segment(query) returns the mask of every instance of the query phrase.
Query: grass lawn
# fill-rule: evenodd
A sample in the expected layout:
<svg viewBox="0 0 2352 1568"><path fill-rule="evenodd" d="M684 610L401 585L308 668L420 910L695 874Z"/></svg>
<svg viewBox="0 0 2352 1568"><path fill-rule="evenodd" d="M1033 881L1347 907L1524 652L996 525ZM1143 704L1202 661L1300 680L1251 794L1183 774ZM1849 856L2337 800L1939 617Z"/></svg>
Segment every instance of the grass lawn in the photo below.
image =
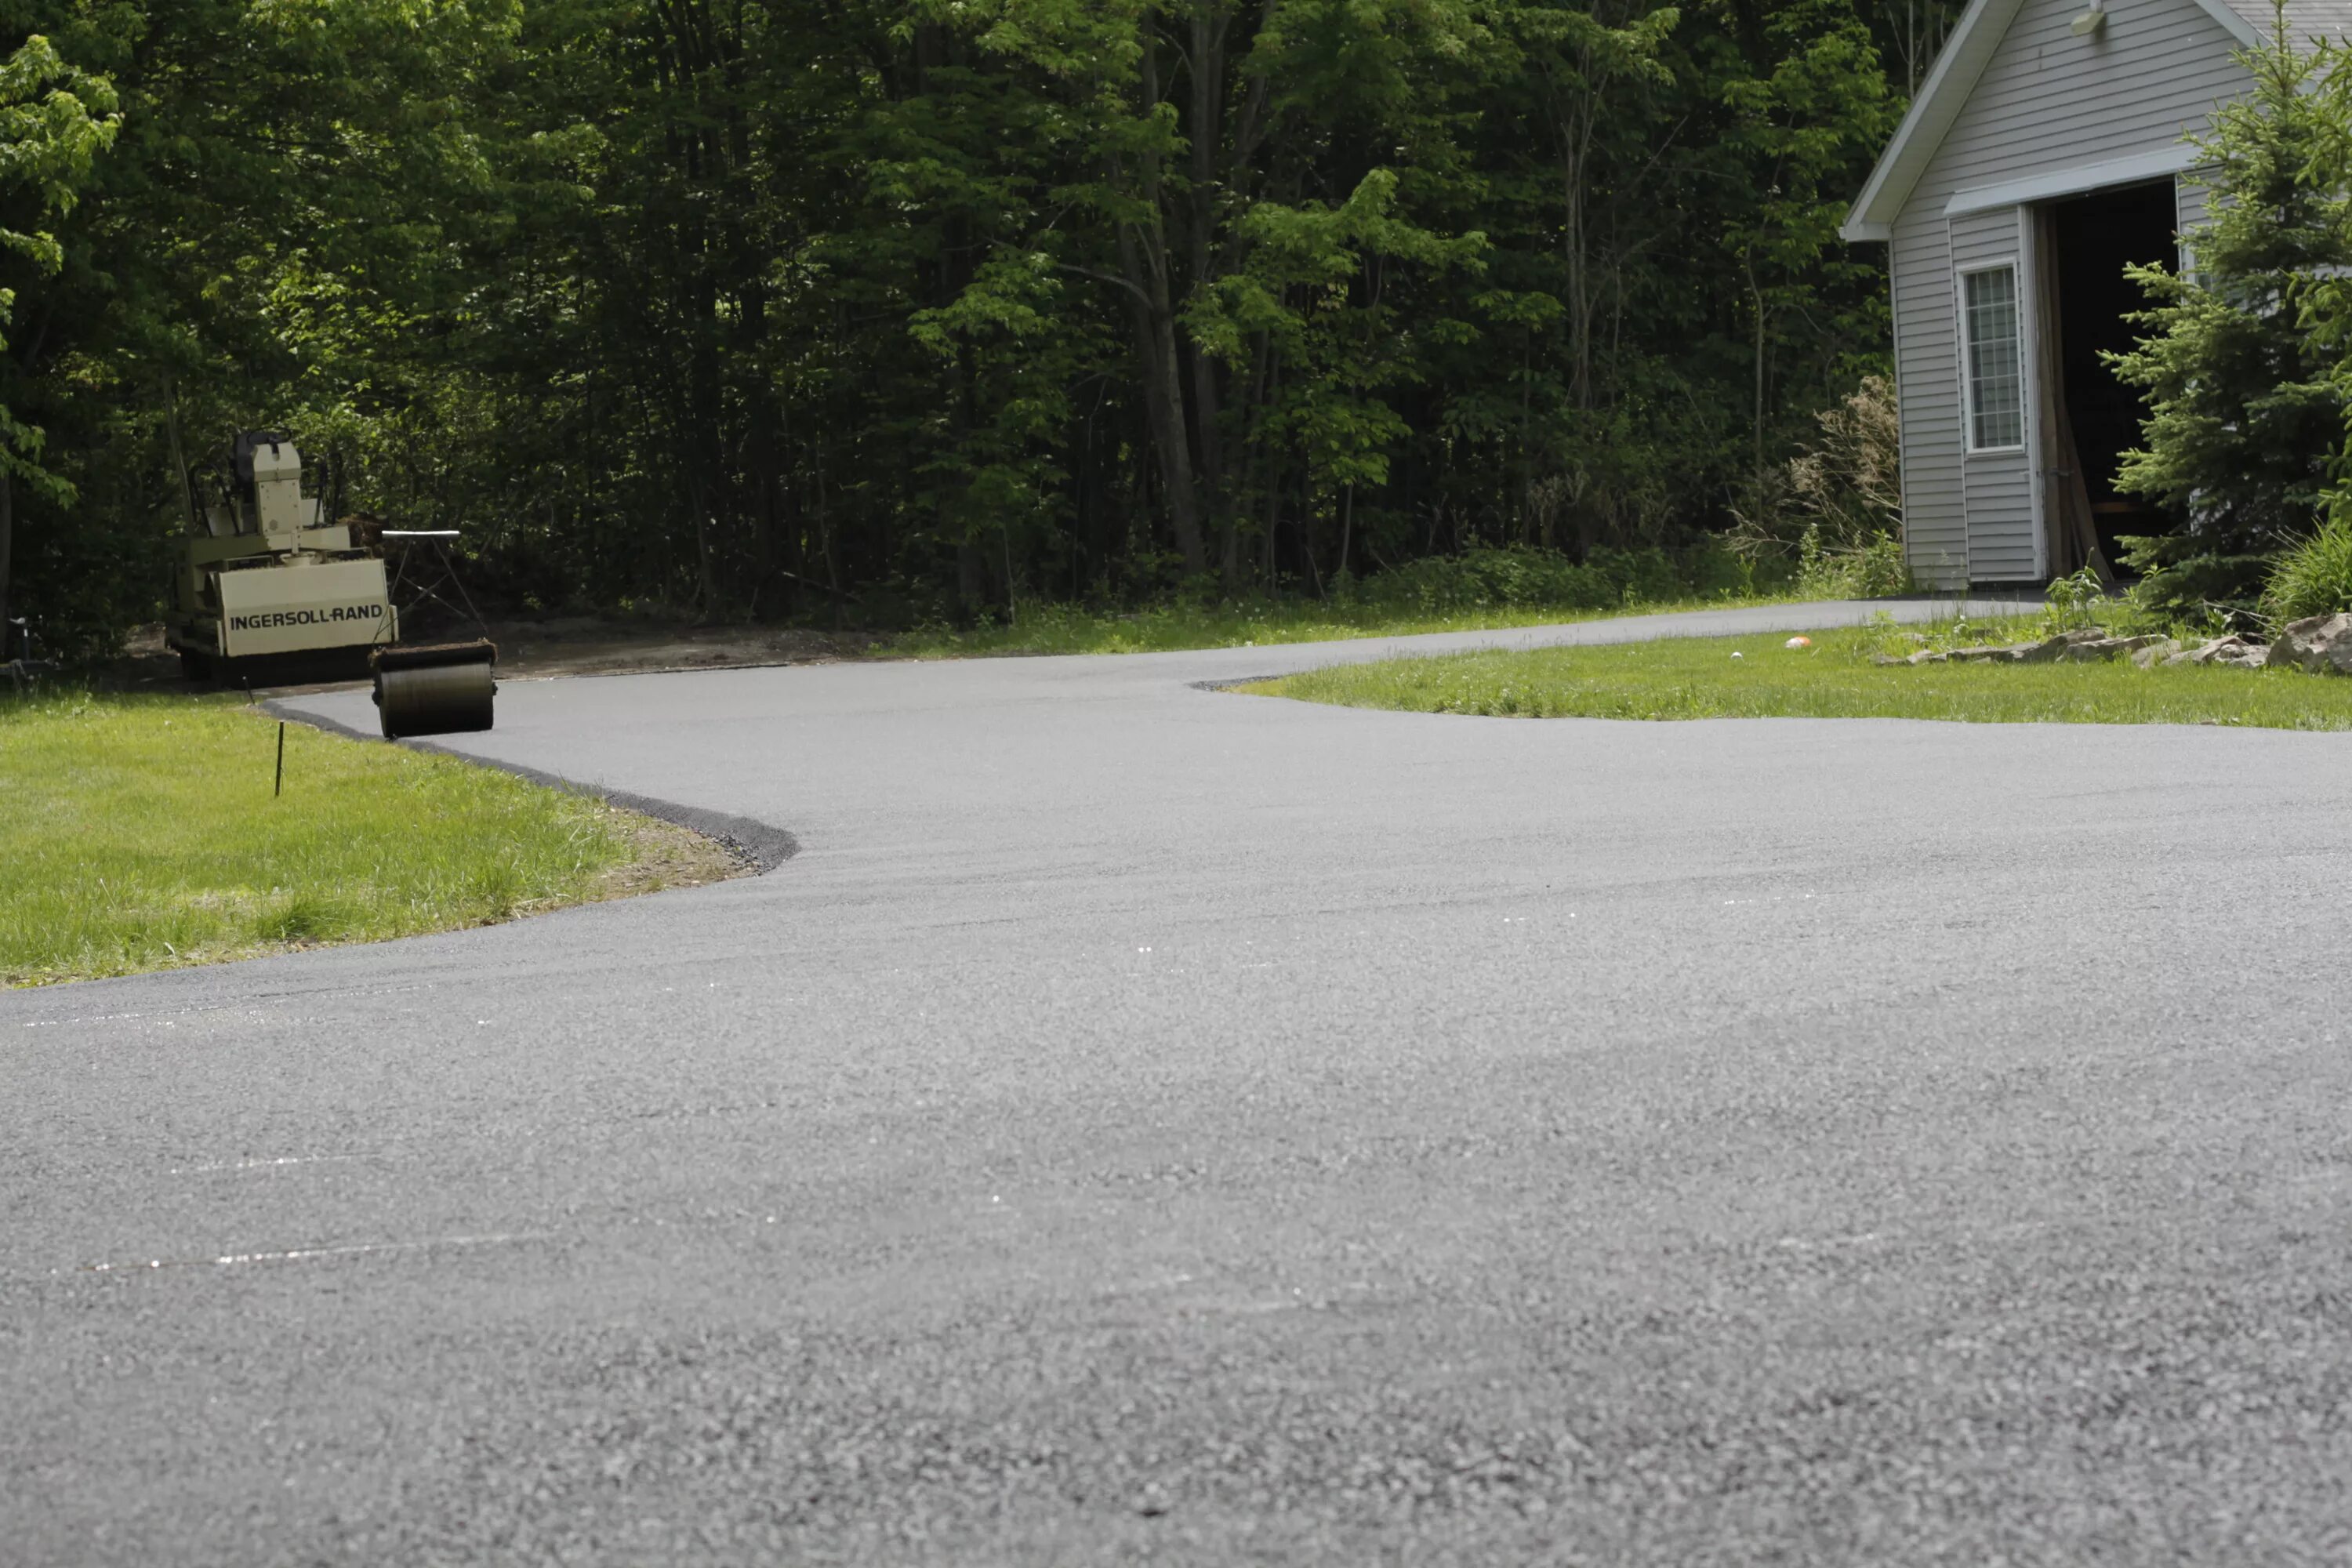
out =
<svg viewBox="0 0 2352 1568"><path fill-rule="evenodd" d="M732 859L700 836L475 764L286 726L285 795L271 797L278 725L229 696L118 696L55 690L30 698L0 697L0 984L23 985L224 960L327 943L368 941L497 921L564 904L732 875Z"/></svg>
<svg viewBox="0 0 2352 1568"><path fill-rule="evenodd" d="M1286 599L1205 605L1173 605L1130 612L1097 612L1052 604L1024 610L1017 623L961 629L933 627L899 635L876 650L883 656L937 658L1009 654L1130 653L1284 644L1547 625L1744 605L1791 602L1785 596L1742 595L1596 608L1517 604L1433 612L1407 606Z"/></svg>
<svg viewBox="0 0 2352 1568"><path fill-rule="evenodd" d="M2352 680L2291 670L2258 671L2188 666L2142 670L2129 664L1940 664L1886 667L1871 663L1873 654L1908 650L1902 633L1881 628L1812 632L1811 649L1788 650L1785 634L1411 658L1330 668L1249 685L1244 691L1338 704L1413 711L1505 716L1666 720L1780 717L1887 717L1985 722L2201 723L2311 730L2352 730ZM2022 640L2030 627L1980 627L1992 641Z"/></svg>

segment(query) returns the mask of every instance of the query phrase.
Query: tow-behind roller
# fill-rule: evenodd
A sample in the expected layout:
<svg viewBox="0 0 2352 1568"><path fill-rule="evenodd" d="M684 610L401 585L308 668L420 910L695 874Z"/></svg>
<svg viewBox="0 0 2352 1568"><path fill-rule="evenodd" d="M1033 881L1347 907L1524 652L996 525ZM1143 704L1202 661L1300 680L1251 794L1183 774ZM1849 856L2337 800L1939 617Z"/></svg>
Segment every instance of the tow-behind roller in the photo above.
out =
<svg viewBox="0 0 2352 1568"><path fill-rule="evenodd" d="M486 639L444 645L379 649L373 655L373 699L379 709L382 733L390 739L444 733L489 731L493 726L495 646Z"/></svg>

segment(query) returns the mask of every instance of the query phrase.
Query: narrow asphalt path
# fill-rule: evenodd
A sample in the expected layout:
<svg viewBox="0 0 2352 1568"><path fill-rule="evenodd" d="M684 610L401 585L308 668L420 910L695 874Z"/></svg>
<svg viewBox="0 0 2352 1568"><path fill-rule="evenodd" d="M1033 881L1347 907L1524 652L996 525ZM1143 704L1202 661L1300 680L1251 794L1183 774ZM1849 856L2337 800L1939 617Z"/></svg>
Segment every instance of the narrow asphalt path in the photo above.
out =
<svg viewBox="0 0 2352 1568"><path fill-rule="evenodd" d="M1436 718L1317 708L1200 689L1402 646L1355 644L1119 658L831 666L510 684L474 754L789 828L803 852L769 876L467 932L0 998L0 1561L15 1563L2313 1563L2352 1561L2352 735L1795 720L1651 724ZM1816 605L1413 643L1416 647L1820 626L1863 610ZM366 724L364 697L304 699L321 716Z"/></svg>

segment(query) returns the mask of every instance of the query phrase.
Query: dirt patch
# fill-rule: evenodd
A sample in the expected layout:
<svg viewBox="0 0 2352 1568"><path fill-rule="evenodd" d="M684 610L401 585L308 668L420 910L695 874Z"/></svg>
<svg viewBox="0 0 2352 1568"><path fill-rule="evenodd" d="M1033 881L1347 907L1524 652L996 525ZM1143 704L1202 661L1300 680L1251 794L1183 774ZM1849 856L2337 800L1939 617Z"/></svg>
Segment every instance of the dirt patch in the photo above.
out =
<svg viewBox="0 0 2352 1568"><path fill-rule="evenodd" d="M594 902L678 888L689 888L757 873L759 867L750 858L693 829L606 803L601 809L610 826L625 838L633 849L630 860L605 872L583 901Z"/></svg>
<svg viewBox="0 0 2352 1568"><path fill-rule="evenodd" d="M871 656L887 639L879 634L832 633L796 628L637 625L593 617L568 617L555 620L492 622L489 634L499 648L499 673L515 679L830 662Z"/></svg>
<svg viewBox="0 0 2352 1568"><path fill-rule="evenodd" d="M501 679L529 679L556 677L822 663L872 657L889 640L885 634L823 631L754 626L704 626L584 616L532 619L492 619L487 634L499 648L498 673ZM120 690L185 686L177 657L165 646L161 625L141 627L127 639L121 654L98 673L101 684ZM323 689L351 682L315 681L270 686L276 692ZM472 637L474 627L457 628Z"/></svg>

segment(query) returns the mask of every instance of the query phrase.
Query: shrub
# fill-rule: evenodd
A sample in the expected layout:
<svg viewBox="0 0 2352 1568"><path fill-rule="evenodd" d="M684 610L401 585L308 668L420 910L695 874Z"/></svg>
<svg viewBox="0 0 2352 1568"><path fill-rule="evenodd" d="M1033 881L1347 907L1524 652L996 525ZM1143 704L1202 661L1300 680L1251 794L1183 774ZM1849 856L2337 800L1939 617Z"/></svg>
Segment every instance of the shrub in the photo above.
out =
<svg viewBox="0 0 2352 1568"><path fill-rule="evenodd" d="M2340 510L2278 559L2262 592L2261 612L2274 626L2306 617L2352 611L2352 516Z"/></svg>
<svg viewBox="0 0 2352 1568"><path fill-rule="evenodd" d="M1519 546L1499 548L1478 546L1457 556L1414 560L1360 582L1354 590L1358 602L1379 607L1442 615L1491 608L1545 608L1594 610L1683 599L1703 591L1726 591L1746 586L1746 576L1705 545L1679 563L1660 548L1624 550L1597 547L1582 563L1559 552ZM1724 589L1702 589L1698 584L1721 581Z"/></svg>
<svg viewBox="0 0 2352 1568"><path fill-rule="evenodd" d="M1868 549L1874 541L1899 535L1901 515L1899 416L1892 381L1884 375L1865 376L1853 394L1816 416L1822 434L1818 443L1789 464L1788 478L1797 505L1824 527L1834 552L1851 553Z"/></svg>
<svg viewBox="0 0 2352 1568"><path fill-rule="evenodd" d="M1910 592L1913 584L1899 538L1888 533L1876 534L1843 549L1827 548L1817 527L1809 527L1800 541L1794 590L1802 596L1819 598L1858 598L1884 596Z"/></svg>
<svg viewBox="0 0 2352 1568"><path fill-rule="evenodd" d="M1886 376L1867 375L1852 394L1817 415L1819 439L1781 468L1768 469L1752 483L1734 511L1738 521L1727 541L1729 547L1753 561L1796 559L1800 583L1814 580L1823 561L1836 563L1830 570L1844 574L1853 559L1894 542L1894 554L1900 556L1899 426L1893 385ZM1866 569L1884 576L1883 566Z"/></svg>
<svg viewBox="0 0 2352 1568"><path fill-rule="evenodd" d="M2140 577L2128 596L2137 610L2160 621L2201 625L2220 629L2244 630L2251 626L2273 558L2264 553L2211 552L2194 535L2126 536L2117 541L2125 565Z"/></svg>

